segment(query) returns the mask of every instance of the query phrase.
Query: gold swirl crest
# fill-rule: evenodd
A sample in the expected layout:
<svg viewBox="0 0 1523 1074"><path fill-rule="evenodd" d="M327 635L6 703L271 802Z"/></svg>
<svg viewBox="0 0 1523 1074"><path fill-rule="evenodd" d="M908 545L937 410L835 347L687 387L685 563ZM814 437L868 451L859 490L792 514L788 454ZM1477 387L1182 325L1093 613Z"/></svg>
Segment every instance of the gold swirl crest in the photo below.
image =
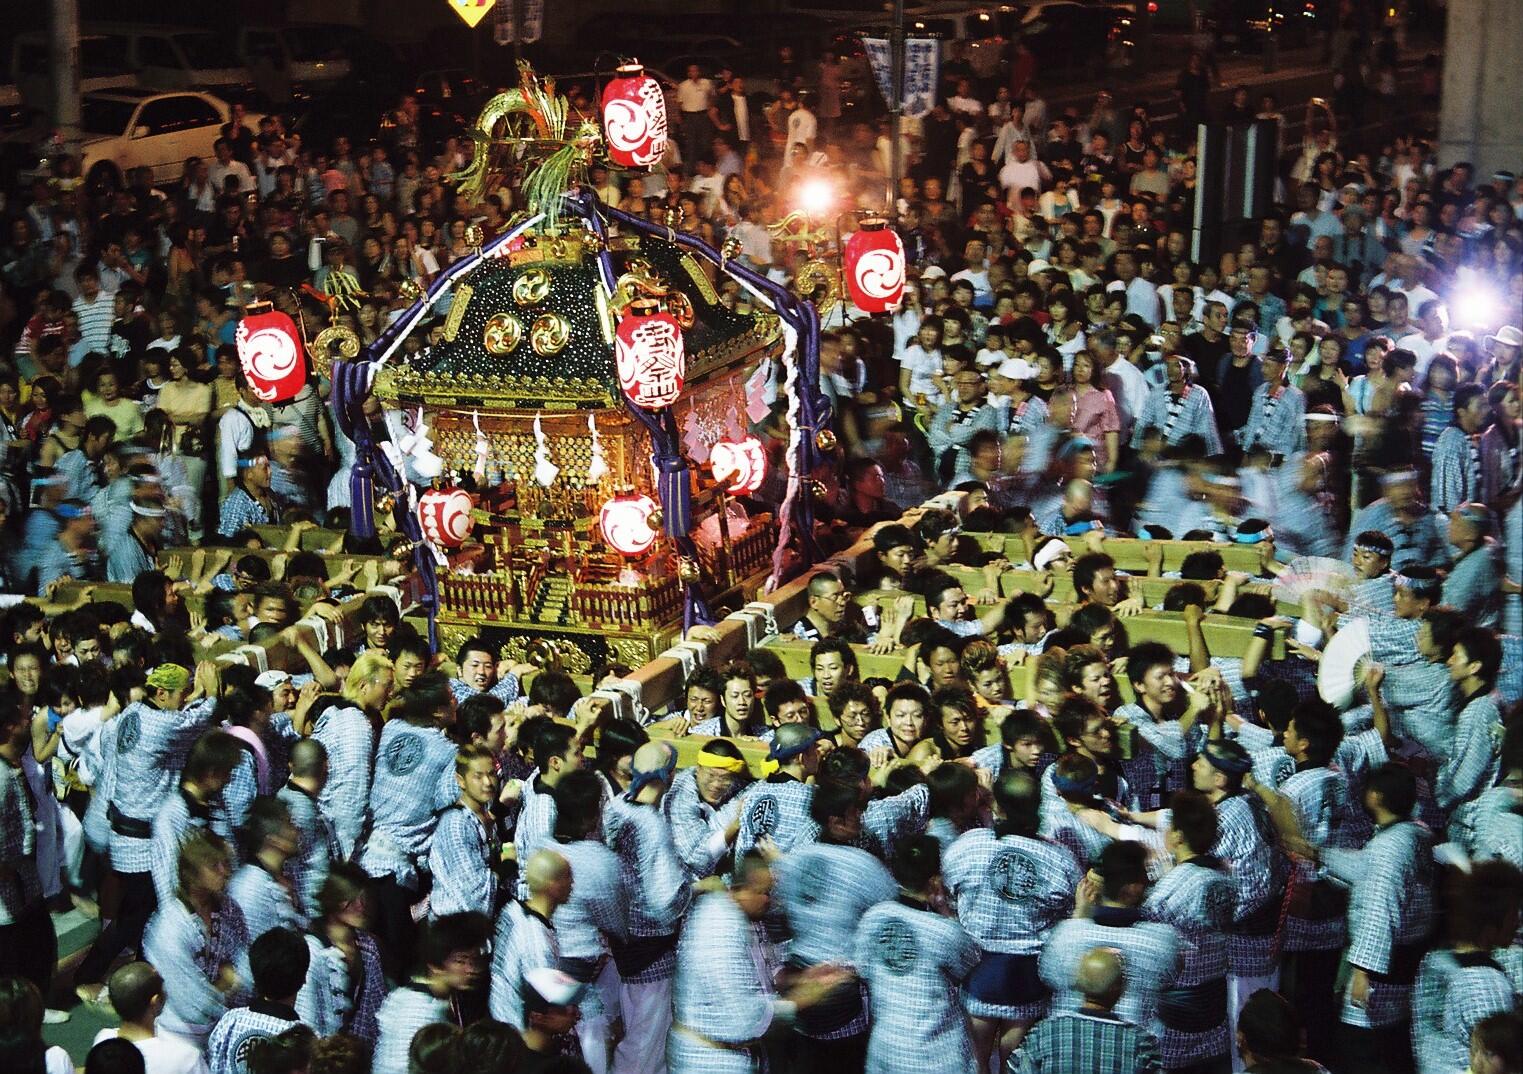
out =
<svg viewBox="0 0 1523 1074"><path fill-rule="evenodd" d="M565 317L555 313L545 313L535 320L530 331L530 342L535 352L542 356L549 356L557 353L564 349L569 341L570 326Z"/></svg>
<svg viewBox="0 0 1523 1074"><path fill-rule="evenodd" d="M551 286L550 274L543 268L534 267L524 270L514 283L512 293L515 302L521 306L532 306L543 302L549 294Z"/></svg>
<svg viewBox="0 0 1523 1074"><path fill-rule="evenodd" d="M498 312L489 318L483 328L483 346L488 353L494 356L504 356L517 348L522 340L523 332L522 323L512 313Z"/></svg>

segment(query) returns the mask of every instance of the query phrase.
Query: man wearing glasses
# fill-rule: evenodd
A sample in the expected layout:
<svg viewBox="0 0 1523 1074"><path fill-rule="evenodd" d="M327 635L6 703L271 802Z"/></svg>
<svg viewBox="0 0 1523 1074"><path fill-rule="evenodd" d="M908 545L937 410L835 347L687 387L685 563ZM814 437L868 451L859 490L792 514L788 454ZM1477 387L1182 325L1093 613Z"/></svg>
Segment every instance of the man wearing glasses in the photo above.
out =
<svg viewBox="0 0 1523 1074"><path fill-rule="evenodd" d="M983 374L974 368L964 368L953 375L954 397L939 407L928 431L928 439L940 474L944 477L968 469L969 446L975 434L983 430L999 432L999 412L986 403L987 385Z"/></svg>

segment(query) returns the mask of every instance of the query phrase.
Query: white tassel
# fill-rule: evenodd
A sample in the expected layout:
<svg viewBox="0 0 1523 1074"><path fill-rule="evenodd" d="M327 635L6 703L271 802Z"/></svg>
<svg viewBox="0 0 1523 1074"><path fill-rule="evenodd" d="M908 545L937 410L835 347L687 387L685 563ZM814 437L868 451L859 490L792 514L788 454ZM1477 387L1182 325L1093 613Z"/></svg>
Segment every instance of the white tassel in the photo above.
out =
<svg viewBox="0 0 1523 1074"><path fill-rule="evenodd" d="M411 435L403 437L401 450L412 457L412 469L422 481L429 481L440 476L445 468L445 461L433 452L433 445L425 419L423 410L420 406L417 411L415 429Z"/></svg>
<svg viewBox="0 0 1523 1074"><path fill-rule="evenodd" d="M536 441L535 458L535 479L543 487L548 488L554 483L560 469L551 461L547 438L542 430L540 414L536 414L533 429Z"/></svg>
<svg viewBox="0 0 1523 1074"><path fill-rule="evenodd" d="M590 484L597 485L609 472L597 427L594 414L589 413L588 419L589 429L591 436L591 459L588 466L587 479Z"/></svg>
<svg viewBox="0 0 1523 1074"><path fill-rule="evenodd" d="M490 445L481 428L479 421L479 412L473 411L472 418L475 435L475 465L473 473L479 486L485 482L487 476L488 460L490 452Z"/></svg>

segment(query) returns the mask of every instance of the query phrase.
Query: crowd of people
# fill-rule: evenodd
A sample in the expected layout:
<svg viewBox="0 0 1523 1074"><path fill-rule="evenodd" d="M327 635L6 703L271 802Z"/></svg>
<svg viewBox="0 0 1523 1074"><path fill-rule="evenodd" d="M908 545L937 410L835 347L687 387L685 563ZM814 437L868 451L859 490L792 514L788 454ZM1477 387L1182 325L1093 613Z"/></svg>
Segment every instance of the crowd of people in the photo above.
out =
<svg viewBox="0 0 1523 1074"><path fill-rule="evenodd" d="M820 542L846 551L842 566L809 574L804 615L737 661L688 667L679 699L642 726L560 671L512 663L486 638L439 653L381 585L409 571L407 541L348 546L389 560L359 576L299 547L304 530L347 527L351 445L329 415L320 377L283 407L261 404L239 370L232 334L252 299L350 328L367 345L442 270L506 227L519 202L509 187L469 204L451 184L470 143L421 144L415 100L403 99L376 145L306 146L274 116L251 128L236 111L211 161L187 160L181 184L92 190L63 168L7 195L0 310L0 520L6 690L0 702L0 1070L273 1074L904 1072L1059 1074L1522 1071L1523 871L1523 469L1519 457L1523 292L1523 182L1438 162L1420 131L1373 143L1319 101L1281 160L1277 207L1208 261L1191 260L1194 148L1174 129L1102 91L1090 111L1048 109L1025 55L1007 83L952 57L935 110L903 135L907 173L887 200L888 132L850 119L835 57L806 72L786 56L781 91L765 108L734 72L691 69L675 92L668 156L646 174L592 167L586 179L605 203L675 219L783 281L817 251L768 229L811 191L891 216L909 256L904 304L884 319L828 310L820 363L837 445L813 479ZM84 1057L46 1046L43 1027L69 1018L76 997L117 1021ZM60 975L53 914L72 905L101 922L89 952ZM1315 679L1348 638L1368 649L1343 705L1324 700ZM288 671L209 661L220 642L289 645ZM1207 64L1192 56L1179 91L1192 116L1209 107ZM1284 118L1243 88L1218 119ZM1136 639L1161 612L1182 621L1186 646ZM1219 626L1252 628L1242 651L1211 652ZM285 526L284 554L259 556L260 525ZM95 598L91 583L131 583L131 606ZM778 652L805 646L809 674L791 676ZM787 442L783 401L757 432ZM1145 565L1116 566L1131 537L1146 542ZM747 295L720 279L721 301L748 310ZM357 603L348 645L328 645Z"/></svg>

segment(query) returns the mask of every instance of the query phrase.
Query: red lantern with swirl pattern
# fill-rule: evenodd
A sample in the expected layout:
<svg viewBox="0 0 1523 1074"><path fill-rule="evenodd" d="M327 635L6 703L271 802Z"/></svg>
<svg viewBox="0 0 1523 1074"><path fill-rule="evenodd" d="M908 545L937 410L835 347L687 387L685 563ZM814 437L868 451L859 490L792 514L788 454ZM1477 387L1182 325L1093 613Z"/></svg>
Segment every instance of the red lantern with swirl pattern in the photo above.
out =
<svg viewBox="0 0 1523 1074"><path fill-rule="evenodd" d="M464 544L472 532L471 510L475 504L470 494L458 488L428 490L420 497L417 510L423 534L432 543L442 548L454 549Z"/></svg>
<svg viewBox="0 0 1523 1074"><path fill-rule="evenodd" d="M872 218L863 221L859 229L846 241L844 259L846 280L852 301L860 309L869 314L884 313L896 308L902 299L906 279L904 246L897 233L883 219Z"/></svg>
<svg viewBox="0 0 1523 1074"><path fill-rule="evenodd" d="M600 529L607 544L622 555L633 559L642 555L653 546L657 538L652 516L658 507L649 496L639 493L629 492L612 497L603 504L599 516Z"/></svg>
<svg viewBox="0 0 1523 1074"><path fill-rule="evenodd" d="M675 402L683 388L685 373L685 352L681 326L673 315L662 310L654 300L644 299L633 302L618 324L615 343L616 368L622 390L635 405L648 409L662 409Z"/></svg>
<svg viewBox="0 0 1523 1074"><path fill-rule="evenodd" d="M664 95L658 82L646 74L641 64L632 62L618 67L617 75L605 88L602 99L602 116L608 155L615 164L628 168L647 168L659 161L665 152L668 139L668 123Z"/></svg>
<svg viewBox="0 0 1523 1074"><path fill-rule="evenodd" d="M305 385L307 372L300 332L291 318L283 312L271 309L246 316L239 321L235 333L235 343L242 370L256 396L265 403L280 404L292 400Z"/></svg>
<svg viewBox="0 0 1523 1074"><path fill-rule="evenodd" d="M766 471L766 456L762 444L755 438L748 438L738 443L721 441L712 446L709 461L714 480L724 486L731 495L751 495L759 490L764 480Z"/></svg>

